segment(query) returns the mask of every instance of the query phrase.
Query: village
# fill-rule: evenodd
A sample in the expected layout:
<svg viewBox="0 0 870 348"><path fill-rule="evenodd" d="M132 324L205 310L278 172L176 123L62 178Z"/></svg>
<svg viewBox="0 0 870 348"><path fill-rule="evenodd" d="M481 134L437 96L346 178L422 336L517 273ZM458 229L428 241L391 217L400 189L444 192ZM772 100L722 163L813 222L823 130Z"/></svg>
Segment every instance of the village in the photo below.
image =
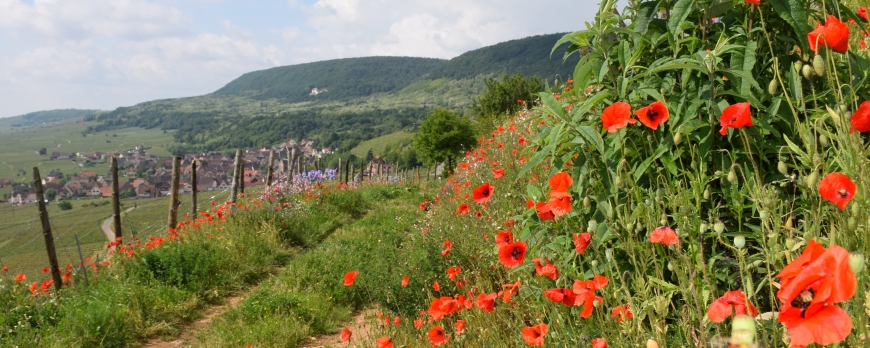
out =
<svg viewBox="0 0 870 348"><path fill-rule="evenodd" d="M77 173L67 173L52 171L41 179L48 201L74 200L100 198L110 198L112 194L112 173L108 163L113 156L118 160L119 194L122 199L150 198L168 196L171 190L172 168L173 157L149 155L145 146L140 145L124 153L69 153L51 152L50 161L66 161L96 163L100 170L90 167L84 169ZM196 161L196 192L223 191L231 189L234 166L234 155L217 152L182 155L179 194L189 194L193 191L191 176L191 164ZM274 166L275 177L279 177L291 169L288 160L293 153L301 156L303 168L314 168L321 156L333 153L334 149L313 147L314 141L304 139L298 142L291 140L274 147L276 154ZM255 187L265 185L265 179L271 148L242 150L244 187ZM32 183L14 182L10 179L0 178L0 187L12 187L12 192L5 203L15 205L33 204L38 201ZM395 173L395 166L378 157L374 157L360 175L391 175Z"/></svg>

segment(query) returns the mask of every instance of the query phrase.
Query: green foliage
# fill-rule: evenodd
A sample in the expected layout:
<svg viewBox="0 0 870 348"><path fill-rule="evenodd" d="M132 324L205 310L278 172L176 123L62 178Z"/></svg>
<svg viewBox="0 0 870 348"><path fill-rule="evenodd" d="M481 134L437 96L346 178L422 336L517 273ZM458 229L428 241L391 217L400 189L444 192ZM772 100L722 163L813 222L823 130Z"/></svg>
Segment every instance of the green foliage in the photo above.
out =
<svg viewBox="0 0 870 348"><path fill-rule="evenodd" d="M473 146L476 142L474 132L469 121L446 109L434 109L427 117L414 137L414 147L417 154L427 163L434 163L446 161L451 161L454 157L458 156L465 150Z"/></svg>
<svg viewBox="0 0 870 348"><path fill-rule="evenodd" d="M578 60L576 56L570 57L563 62L561 53L549 55L552 47L559 39L562 34L548 34L507 41L467 52L433 69L426 78L433 80L444 78L457 80L471 78L482 74L491 76L510 75L520 73L526 76L536 76L541 78L545 81L556 79L566 80L571 73Z"/></svg>
<svg viewBox="0 0 870 348"><path fill-rule="evenodd" d="M537 77L524 78L521 72L514 75L504 75L501 80L486 79L486 91L478 97L472 99L472 109L475 114L475 119L482 134L494 128L498 124L504 123L505 119L526 106L518 101L532 102L543 87L541 79Z"/></svg>
<svg viewBox="0 0 870 348"><path fill-rule="evenodd" d="M4 131L8 128L15 128L39 126L47 123L51 123L78 118L85 116L92 115L101 112L101 110L60 109L55 110L51 110L34 112L14 117L3 118L0 122L0 131Z"/></svg>
<svg viewBox="0 0 870 348"><path fill-rule="evenodd" d="M68 201L62 201L57 204L59 209L60 209L63 211L65 211L73 209L73 208L72 204Z"/></svg>

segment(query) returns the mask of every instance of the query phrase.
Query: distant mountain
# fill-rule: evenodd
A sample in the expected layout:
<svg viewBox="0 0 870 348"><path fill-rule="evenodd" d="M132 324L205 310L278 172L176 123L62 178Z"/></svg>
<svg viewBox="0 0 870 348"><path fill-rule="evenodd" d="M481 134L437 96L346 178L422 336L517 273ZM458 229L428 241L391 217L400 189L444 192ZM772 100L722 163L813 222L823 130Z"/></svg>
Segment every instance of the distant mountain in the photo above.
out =
<svg viewBox="0 0 870 348"><path fill-rule="evenodd" d="M552 81L558 75L563 82L571 75L579 59L578 55L573 55L563 65L562 60L566 45L559 49L550 57L550 52L557 41L565 34L563 33L534 36L500 43L467 52L432 70L426 77L433 80L441 78L456 79L462 79L471 78L481 74L499 76L506 74L511 75L521 72L525 76L538 76L545 80Z"/></svg>
<svg viewBox="0 0 870 348"><path fill-rule="evenodd" d="M478 95L485 89L485 79L520 72L527 76L537 75L551 82L557 76L566 81L577 62L577 56L563 64L561 50L549 57L552 48L562 34L551 34L509 41L468 52L448 61L438 59L403 57L373 57L341 59L279 67L246 73L213 93L201 96L150 101L100 114L85 117L84 121L98 121L97 125L88 127L85 133L89 133L127 127L158 128L175 131L173 135L177 144L171 151L178 153L206 150L229 150L234 148L267 146L291 139L316 139L318 146L350 150L362 141L401 130L413 131L433 107L445 107L461 110L471 105L471 97Z"/></svg>
<svg viewBox="0 0 870 348"><path fill-rule="evenodd" d="M441 59L402 57L364 57L332 60L279 67L247 73L232 81L212 94L216 96L244 96L259 100L276 99L292 103L312 100L313 93L320 100L342 100L379 93L393 92L405 87L418 78L447 61ZM327 92L317 93L326 87Z"/></svg>
<svg viewBox="0 0 870 348"><path fill-rule="evenodd" d="M35 126L41 124L61 121L95 114L104 111L102 110L65 109L59 109L55 110L39 111L17 116L5 118L0 118L0 131L18 128Z"/></svg>

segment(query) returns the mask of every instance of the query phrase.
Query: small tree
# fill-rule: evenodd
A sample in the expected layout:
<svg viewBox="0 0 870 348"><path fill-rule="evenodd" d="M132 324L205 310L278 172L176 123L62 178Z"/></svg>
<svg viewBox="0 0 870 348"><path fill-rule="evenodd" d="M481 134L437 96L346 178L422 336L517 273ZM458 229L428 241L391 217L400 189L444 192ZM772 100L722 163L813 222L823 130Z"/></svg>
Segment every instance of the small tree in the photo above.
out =
<svg viewBox="0 0 870 348"><path fill-rule="evenodd" d="M514 114L524 106L518 100L530 101L536 98L537 93L541 91L543 84L541 79L536 76L526 78L520 73L510 76L505 74L501 80L489 78L485 80L486 90L483 94L476 98L472 98L472 109L475 114L475 118L478 123L478 129L483 130L485 132L494 128L495 124L504 119L506 115Z"/></svg>
<svg viewBox="0 0 870 348"><path fill-rule="evenodd" d="M42 156L46 155L47 153L47 149L43 147L38 150L38 154Z"/></svg>
<svg viewBox="0 0 870 348"><path fill-rule="evenodd" d="M59 203L58 202L58 207L63 211L65 211L73 209L73 208L72 204L68 201L64 201Z"/></svg>
<svg viewBox="0 0 870 348"><path fill-rule="evenodd" d="M427 117L414 137L414 147L418 156L428 163L434 163L446 161L450 164L455 156L459 155L474 144L476 140L474 131L469 121L458 116L453 112L443 108L439 108L432 111Z"/></svg>
<svg viewBox="0 0 870 348"><path fill-rule="evenodd" d="M55 199L57 195L57 191L54 189L50 188L45 191L45 198L50 201Z"/></svg>

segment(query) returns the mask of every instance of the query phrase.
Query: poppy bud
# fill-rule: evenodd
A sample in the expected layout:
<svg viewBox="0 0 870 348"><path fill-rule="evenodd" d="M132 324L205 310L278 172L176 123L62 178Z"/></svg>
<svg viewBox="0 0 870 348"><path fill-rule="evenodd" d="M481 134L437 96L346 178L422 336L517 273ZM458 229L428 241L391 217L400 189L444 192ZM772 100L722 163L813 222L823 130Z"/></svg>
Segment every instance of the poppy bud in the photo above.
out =
<svg viewBox="0 0 870 348"><path fill-rule="evenodd" d="M829 140L827 136L823 134L819 136L819 142L822 147L827 148L829 144Z"/></svg>
<svg viewBox="0 0 870 348"><path fill-rule="evenodd" d="M795 72L801 72L803 66L804 66L802 61L795 61L797 62L793 63L793 66L795 70Z"/></svg>
<svg viewBox="0 0 870 348"><path fill-rule="evenodd" d="M646 348L659 348L659 344L655 340L651 339L648 339L646 343Z"/></svg>
<svg viewBox="0 0 870 348"><path fill-rule="evenodd" d="M859 216L861 213L861 209L860 205L856 204L853 204L851 207L851 212L853 216Z"/></svg>
<svg viewBox="0 0 870 348"><path fill-rule="evenodd" d="M699 233L704 233L709 227L707 223L703 223L703 221L699 226Z"/></svg>
<svg viewBox="0 0 870 348"><path fill-rule="evenodd" d="M674 270L674 266L673 266L672 262L669 261L667 265L667 269L670 271L673 271Z"/></svg>
<svg viewBox="0 0 870 348"><path fill-rule="evenodd" d="M787 249L790 250L795 246L795 240L790 238L786 240L785 244Z"/></svg>
<svg viewBox="0 0 870 348"><path fill-rule="evenodd" d="M588 231L592 233L595 233L597 230L598 225L596 220L589 220L588 223Z"/></svg>
<svg viewBox="0 0 870 348"><path fill-rule="evenodd" d="M596 267L597 267L598 263L598 261L596 260L592 260L590 263L593 268Z"/></svg>
<svg viewBox="0 0 870 348"><path fill-rule="evenodd" d="M738 180L737 174L736 173L732 167L727 176L727 180L728 182L733 184L734 183Z"/></svg>
<svg viewBox="0 0 870 348"><path fill-rule="evenodd" d="M721 234L725 229L725 227L724 223L720 221L716 221L713 228L714 230L717 234Z"/></svg>
<svg viewBox="0 0 870 348"><path fill-rule="evenodd" d="M811 81L815 72L814 72L813 68L809 65L804 65L802 68L801 72L804 78Z"/></svg>
<svg viewBox="0 0 870 348"><path fill-rule="evenodd" d="M778 93L778 87L779 85L777 80L775 79L774 79L770 81L770 82L767 90L770 95L774 95Z"/></svg>
<svg viewBox="0 0 870 348"><path fill-rule="evenodd" d="M613 250L608 248L608 249L605 250L605 255L608 262L612 262L613 260Z"/></svg>
<svg viewBox="0 0 870 348"><path fill-rule="evenodd" d="M682 134L680 133L676 133L673 138L673 141L675 145L680 145L682 140Z"/></svg>
<svg viewBox="0 0 870 348"><path fill-rule="evenodd" d="M737 315L732 322L732 330L730 344L740 347L741 346L752 346L755 342L755 334L756 330L755 319L748 315Z"/></svg>
<svg viewBox="0 0 870 348"><path fill-rule="evenodd" d="M703 193L703 197L705 200L709 200L711 196L711 193L708 186Z"/></svg>
<svg viewBox="0 0 870 348"><path fill-rule="evenodd" d="M818 172L814 171L813 172L809 174L806 178L806 184L811 188L816 188L818 184L819 176Z"/></svg>
<svg viewBox="0 0 870 348"><path fill-rule="evenodd" d="M821 55L816 55L813 60L812 64L815 72L818 76L824 76L825 70L825 62Z"/></svg>
<svg viewBox="0 0 870 348"><path fill-rule="evenodd" d="M738 249L742 249L745 245L745 243L746 241L744 236L735 236L734 240L733 241L734 246Z"/></svg>
<svg viewBox="0 0 870 348"><path fill-rule="evenodd" d="M587 196L588 197L584 197L583 202L582 201L583 205L584 208L588 208L591 204L589 197Z"/></svg>
<svg viewBox="0 0 870 348"><path fill-rule="evenodd" d="M857 228L857 223L858 225L857 219L854 217L850 217L848 220L848 225L849 229L854 230Z"/></svg>
<svg viewBox="0 0 870 348"><path fill-rule="evenodd" d="M857 252L850 252L849 257L849 266L853 273L857 274L863 271L865 263L865 257L863 253Z"/></svg>
<svg viewBox="0 0 870 348"><path fill-rule="evenodd" d="M839 104L839 111L840 113L844 113L848 112L848 107L844 104Z"/></svg>
<svg viewBox="0 0 870 348"><path fill-rule="evenodd" d="M624 185L623 181L621 177L617 176L615 182L616 186L621 189L625 186Z"/></svg>
<svg viewBox="0 0 870 348"><path fill-rule="evenodd" d="M812 160L815 167L821 167L824 163L823 159L820 154L816 154L818 153L814 154L813 153Z"/></svg>
<svg viewBox="0 0 870 348"><path fill-rule="evenodd" d="M762 221L767 221L769 217L769 212L765 210L763 210L759 212L759 216Z"/></svg>
<svg viewBox="0 0 870 348"><path fill-rule="evenodd" d="M781 161L779 161L777 167L777 169L781 174L786 175L788 174L788 168L785 162Z"/></svg>
<svg viewBox="0 0 870 348"><path fill-rule="evenodd" d="M632 231L634 229L634 225L633 223L629 223L625 225L627 226L625 227L627 231Z"/></svg>

